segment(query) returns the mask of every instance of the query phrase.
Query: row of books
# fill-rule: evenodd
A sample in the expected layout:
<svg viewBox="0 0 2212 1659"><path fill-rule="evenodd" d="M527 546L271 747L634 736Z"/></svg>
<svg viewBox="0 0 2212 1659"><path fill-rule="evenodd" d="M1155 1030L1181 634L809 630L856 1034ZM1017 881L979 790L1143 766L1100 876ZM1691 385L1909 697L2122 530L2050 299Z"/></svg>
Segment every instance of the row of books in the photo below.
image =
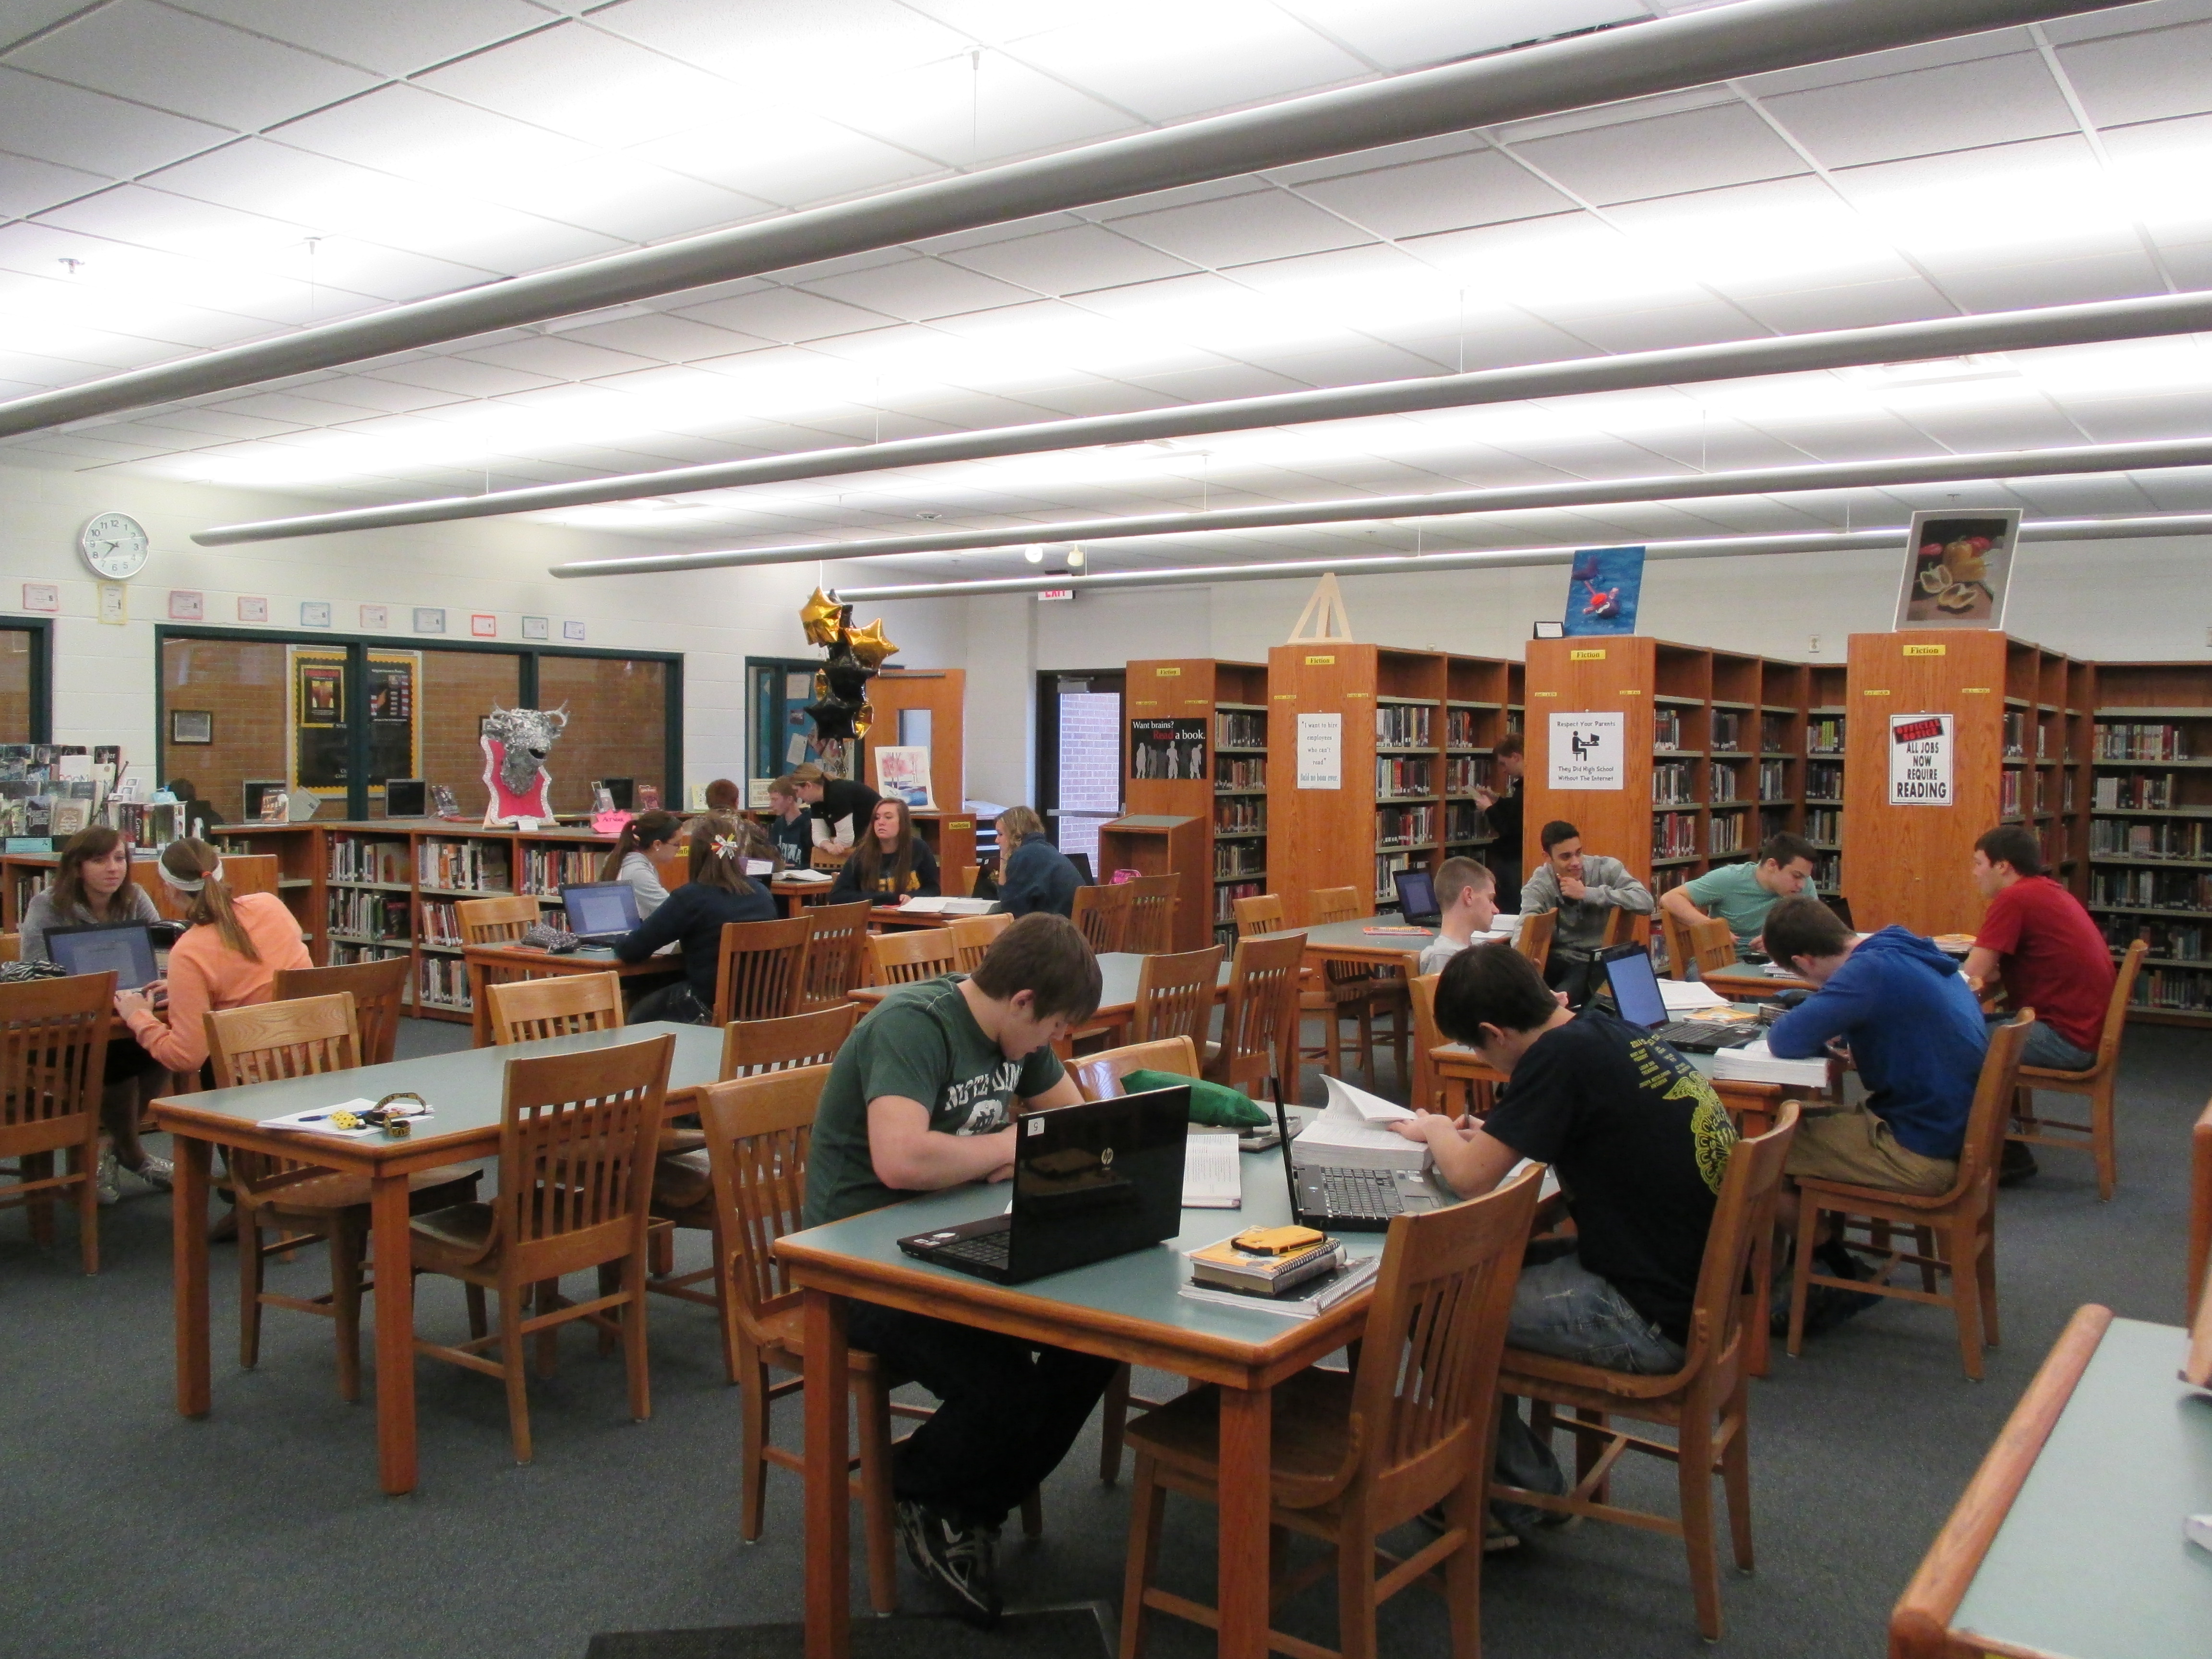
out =
<svg viewBox="0 0 2212 1659"><path fill-rule="evenodd" d="M1386 904L1395 906L1397 901L1394 876L1399 871L1428 867L1429 857L1425 853L1390 852L1377 854L1375 858L1375 901L1378 908Z"/></svg>
<svg viewBox="0 0 2212 1659"><path fill-rule="evenodd" d="M529 846L524 849L522 884L519 890L536 895L557 896L562 884L580 884L599 880L599 869L606 850L599 848L566 848L547 846Z"/></svg>
<svg viewBox="0 0 2212 1659"><path fill-rule="evenodd" d="M1654 859L1695 858L1698 853L1696 830L1696 815L1686 811L1654 814L1652 845Z"/></svg>
<svg viewBox="0 0 2212 1659"><path fill-rule="evenodd" d="M1267 717L1264 713L1251 711L1216 710L1215 741L1217 748L1264 748L1267 744Z"/></svg>
<svg viewBox="0 0 2212 1659"><path fill-rule="evenodd" d="M1376 742L1379 747L1432 747L1432 708L1424 705L1378 704L1375 711Z"/></svg>
<svg viewBox="0 0 2212 1659"><path fill-rule="evenodd" d="M2000 817L2010 818L2023 816L2021 781L2024 774L2021 769L2005 769L2000 774Z"/></svg>
<svg viewBox="0 0 2212 1659"><path fill-rule="evenodd" d="M2172 723L2098 721L2093 727L2093 757L2098 761L2177 761L2192 758L2188 728Z"/></svg>
<svg viewBox="0 0 2212 1659"><path fill-rule="evenodd" d="M1489 763L1479 756L1447 757L1445 763L1445 790L1448 794L1472 796L1478 788L1486 787L1490 769Z"/></svg>
<svg viewBox="0 0 2212 1659"><path fill-rule="evenodd" d="M1785 801L1790 798L1788 774L1789 763L1784 761L1764 761L1759 763L1758 775L1758 799L1763 802Z"/></svg>
<svg viewBox="0 0 2212 1659"><path fill-rule="evenodd" d="M2137 772L2096 776L2094 781L2092 800L2093 810L2173 811L2181 804L2176 787L2176 775L2170 772L2160 774Z"/></svg>
<svg viewBox="0 0 2212 1659"><path fill-rule="evenodd" d="M2118 818L2093 817L2090 821L2089 851L2092 856L2112 855L2197 860L2212 859L2212 825L2203 819L2165 820L2155 823L2131 823Z"/></svg>
<svg viewBox="0 0 2212 1659"><path fill-rule="evenodd" d="M1681 749L1683 729L1681 711L1670 708L1655 709L1653 743L1655 751L1674 752Z"/></svg>
<svg viewBox="0 0 2212 1659"><path fill-rule="evenodd" d="M406 841L375 840L347 831L325 831L327 875L331 881L382 882L404 885L412 880L409 863L409 844Z"/></svg>
<svg viewBox="0 0 2212 1659"><path fill-rule="evenodd" d="M331 888L328 896L328 926L332 931L365 939L407 940L411 937L410 902L406 893L362 887Z"/></svg>
<svg viewBox="0 0 2212 1659"><path fill-rule="evenodd" d="M1833 893L1841 891L1841 867L1839 853L1823 853L1816 861L1814 881L1819 890Z"/></svg>
<svg viewBox="0 0 2212 1659"><path fill-rule="evenodd" d="M2148 945L2149 957L2192 961L2206 960L2207 928L2201 924L2180 924L2109 915L2101 921L2104 937L2116 950L2124 950L2140 939Z"/></svg>
<svg viewBox="0 0 2212 1659"><path fill-rule="evenodd" d="M1214 826L1217 831L1265 831L1267 825L1267 801L1264 796L1244 795L1218 798L1214 811Z"/></svg>
<svg viewBox="0 0 2212 1659"><path fill-rule="evenodd" d="M1481 810L1474 801L1455 801L1446 804L1445 835L1447 842L1455 847L1468 846L1492 839Z"/></svg>
<svg viewBox="0 0 2212 1659"><path fill-rule="evenodd" d="M1655 897L1685 884L1692 878L1691 867L1684 863L1662 866L1655 870L1650 889Z"/></svg>
<svg viewBox="0 0 2212 1659"><path fill-rule="evenodd" d="M1484 746L1479 735L1478 716L1481 711L1468 709L1446 709L1446 747L1450 748L1468 748Z"/></svg>
<svg viewBox="0 0 2212 1659"><path fill-rule="evenodd" d="M182 819L185 809L181 804L140 802L111 795L106 804L105 820L137 848L161 848L181 836L201 833L202 825L186 825Z"/></svg>
<svg viewBox="0 0 2212 1659"><path fill-rule="evenodd" d="M1218 790L1263 788L1267 786L1267 757L1263 756L1235 756L1218 755L1215 758L1215 787Z"/></svg>
<svg viewBox="0 0 2212 1659"><path fill-rule="evenodd" d="M1432 845L1437 838L1437 809L1433 803L1411 806L1380 806L1376 811L1376 843L1377 849Z"/></svg>
<svg viewBox="0 0 2212 1659"><path fill-rule="evenodd" d="M1264 875L1266 868L1266 849L1264 842L1254 840L1225 840L1216 842L1214 849L1215 873L1216 878L1237 878Z"/></svg>
<svg viewBox="0 0 2212 1659"><path fill-rule="evenodd" d="M1816 843L1835 846L1840 843L1842 812L1840 809L1830 807L1808 808L1805 817L1805 837Z"/></svg>
<svg viewBox="0 0 2212 1659"><path fill-rule="evenodd" d="M2164 909L2212 909L2212 874L2197 874L2149 869L2092 869L2089 884L2090 904Z"/></svg>
<svg viewBox="0 0 2212 1659"><path fill-rule="evenodd" d="M464 943L457 919L455 901L425 898L422 900L421 939L423 944L459 947Z"/></svg>
<svg viewBox="0 0 2212 1659"><path fill-rule="evenodd" d="M1715 708L1711 713L1710 750L1716 752L1737 752L1743 750L1744 715L1741 711Z"/></svg>
<svg viewBox="0 0 2212 1659"><path fill-rule="evenodd" d="M1261 896L1265 890L1264 882L1252 881L1218 886L1216 890L1214 918L1217 927L1233 927L1235 921L1233 905L1238 898Z"/></svg>
<svg viewBox="0 0 2212 1659"><path fill-rule="evenodd" d="M1840 715L1822 715L1808 719L1807 729L1807 752L1811 755L1843 755L1845 746L1845 720Z"/></svg>
<svg viewBox="0 0 2212 1659"><path fill-rule="evenodd" d="M2051 811L2047 774L2041 771L2030 772L2025 769L2008 769L2001 773L2000 794L2001 817L2021 816L2022 801L2032 801L2033 811L2039 813ZM2069 811L2073 803L2070 787L2065 793L2066 806ZM2024 784L2022 779L2033 776L2032 786Z"/></svg>
<svg viewBox="0 0 2212 1659"><path fill-rule="evenodd" d="M1710 804L1718 804L1741 799L1740 789L1741 769L1734 763L1716 762L1710 766Z"/></svg>
<svg viewBox="0 0 2212 1659"><path fill-rule="evenodd" d="M1377 756L1375 760L1375 793L1380 798L1418 796L1435 793L1433 760L1426 757Z"/></svg>
<svg viewBox="0 0 2212 1659"><path fill-rule="evenodd" d="M1743 831L1747 815L1741 811L1713 813L1708 820L1708 853L1714 857L1733 854L1747 850L1744 843Z"/></svg>
<svg viewBox="0 0 2212 1659"><path fill-rule="evenodd" d="M2008 758L2023 758L2027 752L2026 744L2028 726L2028 715L2026 710L2007 709L2002 715L2002 755Z"/></svg>
<svg viewBox="0 0 2212 1659"><path fill-rule="evenodd" d="M464 958L447 956L423 956L419 964L416 1001L419 1006L437 1007L467 1012L472 1009L469 971Z"/></svg>
<svg viewBox="0 0 2212 1659"><path fill-rule="evenodd" d="M360 962L381 960L394 957L403 957L410 953L404 947L395 949L384 946L332 939L329 948L330 965L343 965Z"/></svg>
<svg viewBox="0 0 2212 1659"><path fill-rule="evenodd" d="M2130 1000L2130 1006L2160 1011L2199 1013L2212 1012L2212 974L2202 969L2161 967L2148 968L2138 975Z"/></svg>
<svg viewBox="0 0 2212 1659"><path fill-rule="evenodd" d="M1686 762L1656 763L1651 769L1650 786L1652 804L1662 805L1695 803L1698 799L1693 763Z"/></svg>
<svg viewBox="0 0 2212 1659"><path fill-rule="evenodd" d="M1840 802L1843 795L1844 768L1839 762L1808 762L1807 767L1806 792L1808 799Z"/></svg>
<svg viewBox="0 0 2212 1659"><path fill-rule="evenodd" d="M454 841L430 838L417 842L417 877L421 886L453 890L501 892L510 890L510 866L505 842L489 841Z"/></svg>

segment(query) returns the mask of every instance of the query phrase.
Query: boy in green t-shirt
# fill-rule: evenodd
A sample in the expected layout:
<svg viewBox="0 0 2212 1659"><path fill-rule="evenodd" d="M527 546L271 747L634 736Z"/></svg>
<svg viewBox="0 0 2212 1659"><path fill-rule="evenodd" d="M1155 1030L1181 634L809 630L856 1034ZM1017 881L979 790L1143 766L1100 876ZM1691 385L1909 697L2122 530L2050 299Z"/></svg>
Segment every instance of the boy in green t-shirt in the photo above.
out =
<svg viewBox="0 0 2212 1659"><path fill-rule="evenodd" d="M1717 917L1728 922L1739 948L1758 948L1769 910L1780 900L1799 895L1815 896L1812 878L1818 852L1809 842L1790 833L1776 834L1765 843L1756 860L1725 864L1661 896L1661 907L1685 926Z"/></svg>
<svg viewBox="0 0 2212 1659"><path fill-rule="evenodd" d="M823 1090L809 1155L805 1225L816 1226L895 1202L906 1194L1010 1176L1014 1159L1012 1118L1021 1110L1075 1104L1081 1097L1051 1047L1096 1010L1100 993L1099 967L1080 933L1066 918L1042 912L1017 919L994 942L972 976L946 976L894 989L842 1046ZM963 1619L988 1628L1001 1611L992 1547L1004 1515L1058 1466L1113 1376L1115 1362L859 1301L849 1309L849 1341L939 1396L941 1405L893 1454L893 1483L899 1530L915 1566L951 1594Z"/></svg>

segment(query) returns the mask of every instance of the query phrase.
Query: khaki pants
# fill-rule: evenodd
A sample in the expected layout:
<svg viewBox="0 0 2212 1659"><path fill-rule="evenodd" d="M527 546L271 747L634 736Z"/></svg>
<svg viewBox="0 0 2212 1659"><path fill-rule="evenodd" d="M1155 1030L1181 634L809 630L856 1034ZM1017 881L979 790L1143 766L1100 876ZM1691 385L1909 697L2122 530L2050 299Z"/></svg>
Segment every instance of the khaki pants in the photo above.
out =
<svg viewBox="0 0 2212 1659"><path fill-rule="evenodd" d="M1859 1104L1835 1107L1800 1103L1801 1118L1785 1168L1789 1175L1927 1196L1941 1195L1951 1188L1957 1177L1957 1161L1926 1157L1899 1145L1887 1122Z"/></svg>

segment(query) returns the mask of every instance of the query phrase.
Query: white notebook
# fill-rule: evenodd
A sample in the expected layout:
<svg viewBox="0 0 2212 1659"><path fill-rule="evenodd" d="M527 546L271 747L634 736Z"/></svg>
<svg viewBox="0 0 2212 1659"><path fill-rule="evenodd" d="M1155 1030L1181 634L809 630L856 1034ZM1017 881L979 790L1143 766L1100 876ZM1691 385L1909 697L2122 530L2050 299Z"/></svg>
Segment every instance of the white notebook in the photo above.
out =
<svg viewBox="0 0 2212 1659"><path fill-rule="evenodd" d="M1236 1133L1195 1131L1188 1133L1182 1205L1186 1208L1241 1209L1241 1168L1239 1142Z"/></svg>

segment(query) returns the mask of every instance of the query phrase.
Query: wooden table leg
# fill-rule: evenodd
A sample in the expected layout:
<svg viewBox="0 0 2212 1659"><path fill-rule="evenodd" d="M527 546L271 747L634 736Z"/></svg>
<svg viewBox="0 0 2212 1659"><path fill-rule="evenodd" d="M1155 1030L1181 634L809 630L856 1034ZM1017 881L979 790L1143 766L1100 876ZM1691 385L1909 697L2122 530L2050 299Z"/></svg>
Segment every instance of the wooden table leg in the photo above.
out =
<svg viewBox="0 0 2212 1659"><path fill-rule="evenodd" d="M372 1210L378 1443L382 1490L398 1496L415 1490L417 1469L410 1188L404 1174L374 1177L372 1183Z"/></svg>
<svg viewBox="0 0 2212 1659"><path fill-rule="evenodd" d="M1219 1391L1218 1584L1219 1628L1218 1650L1220 1659L1268 1659L1271 1427L1272 1395L1265 1389L1248 1390L1225 1387Z"/></svg>
<svg viewBox="0 0 2212 1659"><path fill-rule="evenodd" d="M173 1288L178 1410L187 1417L204 1417L211 1408L208 1236L211 1145L202 1139L173 1136L174 1171L173 1187Z"/></svg>
<svg viewBox="0 0 2212 1659"><path fill-rule="evenodd" d="M805 1659L845 1659L849 1650L850 1504L848 1464L848 1373L845 1299L810 1287L804 1291L805 1425Z"/></svg>

